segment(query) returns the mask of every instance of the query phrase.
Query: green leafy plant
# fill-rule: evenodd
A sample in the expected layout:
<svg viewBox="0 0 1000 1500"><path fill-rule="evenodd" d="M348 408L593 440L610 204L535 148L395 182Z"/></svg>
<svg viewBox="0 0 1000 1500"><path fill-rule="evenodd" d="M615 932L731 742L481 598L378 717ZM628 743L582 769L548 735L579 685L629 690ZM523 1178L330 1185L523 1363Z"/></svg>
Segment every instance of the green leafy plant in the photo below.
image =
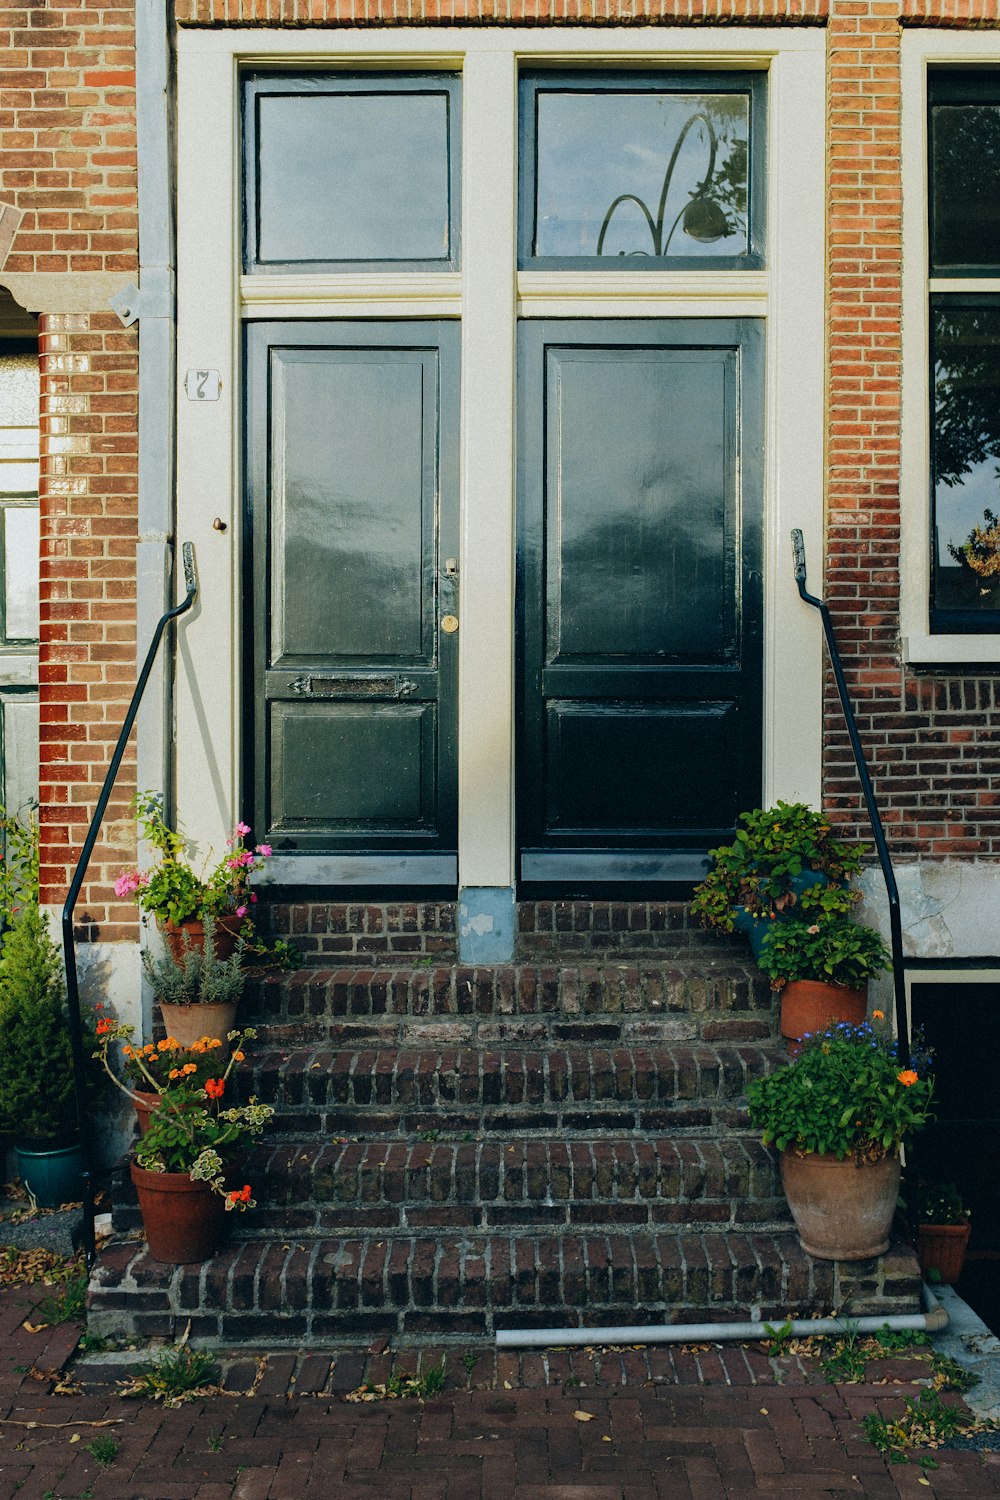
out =
<svg viewBox="0 0 1000 1500"><path fill-rule="evenodd" d="M956 1405L943 1401L939 1389L924 1389L914 1398L905 1398L903 1412L895 1418L884 1418L876 1412L869 1413L863 1421L866 1435L876 1448L894 1463L907 1463L910 1450L921 1447L938 1448L950 1439L965 1432L989 1429L993 1423L978 1423L969 1412Z"/></svg>
<svg viewBox="0 0 1000 1500"><path fill-rule="evenodd" d="M157 1107L150 1113L148 1129L136 1144L136 1162L145 1171L188 1174L195 1180L205 1182L224 1199L227 1211L255 1207L249 1183L238 1189L227 1188L223 1173L247 1140L258 1137L274 1114L274 1108L253 1098L245 1105L222 1108L222 1103L233 1066L246 1057L240 1044L257 1036L252 1028L227 1034L233 1049L220 1075L196 1084L197 1066L191 1062L174 1069L178 1076L161 1083L146 1065L144 1049L131 1049L134 1028L128 1024L99 1023L99 1044L96 1054L111 1080L134 1101L132 1091L117 1076L108 1053L116 1041L130 1048L131 1058L152 1091L160 1095Z"/></svg>
<svg viewBox="0 0 1000 1500"><path fill-rule="evenodd" d="M146 948L142 953L143 967L158 1002L178 1005L238 1002L245 986L247 975L243 965L245 944L241 936L233 954L228 959L220 959L215 952L213 917L205 918L205 948L194 948L185 933L182 938L183 950L179 960L167 951L158 959Z"/></svg>
<svg viewBox="0 0 1000 1500"><path fill-rule="evenodd" d="M28 804L12 814L0 805L0 920L0 931L6 929L26 905L37 904L39 899L39 848L38 829L34 804Z"/></svg>
<svg viewBox="0 0 1000 1500"><path fill-rule="evenodd" d="M67 1142L75 1137L77 1125L72 1052L62 959L37 904L24 904L3 936L0 954L0 1131L22 1141ZM102 1091L101 1071L90 1068L86 1080L90 1103L97 1105ZM95 1034L93 1017L83 1017L85 1050L89 1054Z"/></svg>
<svg viewBox="0 0 1000 1500"><path fill-rule="evenodd" d="M964 1206L960 1192L954 1183L919 1180L916 1189L916 1206L918 1223L932 1225L958 1225L967 1222L972 1212Z"/></svg>
<svg viewBox="0 0 1000 1500"><path fill-rule="evenodd" d="M805 873L814 872L837 886L861 868L860 851L834 837L832 824L826 816L801 803L789 804L780 801L771 809L757 809L741 814L734 842L710 851L714 864L707 878L695 889L691 908L705 926L732 933L739 907L756 916L773 918L794 908L803 896L792 887ZM857 898L850 892L838 899L853 904Z"/></svg>
<svg viewBox="0 0 1000 1500"><path fill-rule="evenodd" d="M211 850L199 874L187 859L185 840L165 822L162 794L147 791L137 794L133 804L142 837L159 854L159 861L150 871L131 870L123 872L114 883L118 897L135 896L142 911L178 925L188 919L199 920L232 916L246 920L257 898L249 885L251 875L262 867L273 851L270 845L261 843L251 850L244 845L250 826L240 821L227 841L227 853L215 864L210 866Z"/></svg>
<svg viewBox="0 0 1000 1500"><path fill-rule="evenodd" d="M855 1027L843 1023L806 1039L798 1057L765 1078L752 1081L747 1090L751 1120L762 1132L764 1144L799 1153L830 1153L842 1160L852 1155L857 1161L875 1162L895 1153L904 1138L924 1124L929 1116L933 1085L930 1077L920 1077L914 1068L900 1069L895 1043L883 1023L874 1022Z"/></svg>
<svg viewBox="0 0 1000 1500"><path fill-rule="evenodd" d="M892 957L878 933L839 914L820 917L813 921L795 918L775 924L765 935L758 964L761 970L770 977L772 989L779 990L788 982L800 980L822 981L851 988L863 988L870 979L890 966Z"/></svg>
<svg viewBox="0 0 1000 1500"><path fill-rule="evenodd" d="M82 1271L66 1281L55 1291L43 1298L39 1305L38 1310L45 1322L52 1325L64 1322L83 1322L86 1318L86 1300L89 1278L87 1271Z"/></svg>
<svg viewBox="0 0 1000 1500"><path fill-rule="evenodd" d="M101 1467L110 1467L118 1458L121 1446L119 1440L109 1434L99 1434L87 1446L87 1450Z"/></svg>
<svg viewBox="0 0 1000 1500"><path fill-rule="evenodd" d="M133 1378L119 1385L121 1396L142 1396L163 1402L166 1407L176 1407L189 1400L198 1399L204 1395L214 1393L219 1370L211 1355L206 1351L184 1345L165 1350L156 1360L139 1369Z"/></svg>

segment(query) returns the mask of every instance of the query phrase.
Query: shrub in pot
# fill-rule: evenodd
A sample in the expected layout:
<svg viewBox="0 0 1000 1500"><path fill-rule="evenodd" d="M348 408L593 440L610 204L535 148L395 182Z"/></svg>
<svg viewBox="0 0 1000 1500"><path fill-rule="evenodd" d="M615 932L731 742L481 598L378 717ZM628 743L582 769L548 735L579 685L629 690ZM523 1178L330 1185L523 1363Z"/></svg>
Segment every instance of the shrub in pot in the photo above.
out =
<svg viewBox="0 0 1000 1500"><path fill-rule="evenodd" d="M756 950L773 922L791 916L813 887L831 884L838 887L861 868L861 851L834 837L833 826L826 816L801 802L777 802L772 808L755 808L740 815L734 842L711 850L712 868L694 892L690 910L707 926L719 932L744 931Z"/></svg>
<svg viewBox="0 0 1000 1500"><path fill-rule="evenodd" d="M781 1032L793 1055L804 1037L837 1022L863 1023L867 1012L867 982L891 965L891 955L877 932L852 920L843 899L855 900L851 891L828 889L820 893L809 914L775 924L764 938L758 963L762 971L770 977L772 989L781 992Z"/></svg>
<svg viewBox="0 0 1000 1500"><path fill-rule="evenodd" d="M188 1064L181 1064L177 1076L161 1084L140 1059L138 1066L158 1097L145 1132L139 1139L131 1168L151 1258L169 1263L188 1263L208 1258L219 1246L226 1212L254 1207L250 1183L236 1189L227 1183L248 1143L260 1135L274 1113L273 1107L252 1099L245 1106L223 1106L231 1069L244 1055L239 1044L256 1034L250 1029L230 1034L229 1041L237 1043L220 1075L198 1084ZM133 1028L123 1025L108 1028L102 1036L97 1054L111 1078L132 1098L133 1092L115 1076L108 1050L115 1041L130 1046ZM133 1062L140 1056L133 1048Z"/></svg>
<svg viewBox="0 0 1000 1500"><path fill-rule="evenodd" d="M168 950L158 959L146 948L142 954L143 967L159 1005L165 1029L180 1047L189 1047L203 1036L223 1040L233 1028L237 1009L247 978L243 963L245 945L242 937L238 938L235 950L228 958L219 957L214 940L214 920L208 915L205 925L205 942L203 946L193 945L185 936L179 958Z"/></svg>
<svg viewBox="0 0 1000 1500"><path fill-rule="evenodd" d="M948 1285L954 1284L961 1275L971 1232L970 1215L955 1184L921 1181L917 1184L916 1195L918 1243L917 1252L922 1271L930 1278Z"/></svg>
<svg viewBox="0 0 1000 1500"><path fill-rule="evenodd" d="M20 1175L40 1206L52 1206L81 1197L83 1159L79 1144L73 1058L62 959L35 900L22 904L3 936L0 954L0 1133L11 1137ZM89 1104L98 1107L103 1085L100 1070L88 1065L86 1084ZM96 1032L93 1016L83 1016L85 1052L89 1063Z"/></svg>
<svg viewBox="0 0 1000 1500"><path fill-rule="evenodd" d="M808 1038L797 1057L748 1087L751 1120L762 1132L763 1141L780 1152L782 1182L804 1250L822 1259L863 1260L887 1250L900 1179L900 1146L905 1138L924 1124L930 1113L933 1080L913 1067L901 1068L893 1038L883 1022L853 1026L843 1023Z"/></svg>

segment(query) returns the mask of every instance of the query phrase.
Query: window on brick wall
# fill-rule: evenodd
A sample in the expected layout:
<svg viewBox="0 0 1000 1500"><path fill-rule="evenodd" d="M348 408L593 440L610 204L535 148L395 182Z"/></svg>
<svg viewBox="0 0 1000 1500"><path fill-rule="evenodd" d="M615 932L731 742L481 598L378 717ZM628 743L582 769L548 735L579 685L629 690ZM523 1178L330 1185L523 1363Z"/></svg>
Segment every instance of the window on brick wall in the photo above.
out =
<svg viewBox="0 0 1000 1500"><path fill-rule="evenodd" d="M938 633L1000 632L1000 69L942 69L928 75L928 215L930 372L931 548L931 630Z"/></svg>

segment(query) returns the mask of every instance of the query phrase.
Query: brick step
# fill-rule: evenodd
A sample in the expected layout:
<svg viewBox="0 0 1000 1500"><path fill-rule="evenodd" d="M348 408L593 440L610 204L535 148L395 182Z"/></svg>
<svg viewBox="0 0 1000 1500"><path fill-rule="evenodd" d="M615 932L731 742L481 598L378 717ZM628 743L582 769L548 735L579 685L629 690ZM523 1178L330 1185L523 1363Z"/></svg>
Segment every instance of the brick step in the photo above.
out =
<svg viewBox="0 0 1000 1500"><path fill-rule="evenodd" d="M254 1236L465 1227L482 1230L518 1226L601 1226L687 1224L719 1227L787 1224L788 1214L773 1156L753 1137L734 1137L723 1142L671 1138L561 1141L541 1140L508 1144L504 1141L333 1142L289 1141L258 1146L240 1172L253 1184L259 1207L240 1216L233 1233ZM141 1227L132 1184L124 1167L114 1187L114 1227L118 1232Z"/></svg>
<svg viewBox="0 0 1000 1500"><path fill-rule="evenodd" d="M454 1023L454 1039L494 1044L520 1039L659 1040L729 1036L748 1038L770 1033L778 1011L767 981L754 966L713 955L695 963L647 959L597 964L463 966L442 964L305 970L271 976L250 987L240 1017L250 1023L335 1022L364 1019L398 1022L390 1035L404 1040L412 1020Z"/></svg>
<svg viewBox="0 0 1000 1500"><path fill-rule="evenodd" d="M739 938L726 939L703 930L684 902L579 900L559 901L524 901L517 904L515 941L517 955L522 959L556 958L566 955L592 955L650 953L699 955L729 951L746 956L746 944ZM454 959L458 950L455 902L353 903L322 901L283 902L270 899L264 889L256 913L262 931L295 943L307 964L407 955Z"/></svg>
<svg viewBox="0 0 1000 1500"><path fill-rule="evenodd" d="M341 1050L319 1043L288 1051L269 1047L263 1036L234 1075L241 1099L252 1095L276 1107L275 1127L287 1133L339 1135L417 1135L432 1130L456 1133L641 1130L645 1133L714 1126L726 1132L746 1122L742 1104L747 1082L768 1072L783 1055L776 1046L763 1044L518 1050L406 1049Z"/></svg>
<svg viewBox="0 0 1000 1500"><path fill-rule="evenodd" d="M307 1344L406 1335L446 1342L451 1337L490 1336L499 1328L693 1322L757 1316L776 1321L815 1312L886 1313L918 1311L920 1278L916 1260L909 1248L897 1247L875 1261L848 1264L817 1261L805 1255L793 1233L709 1233L635 1230L625 1233L524 1233L350 1236L309 1240L235 1240L204 1264L170 1267L149 1259L143 1242L113 1241L103 1249L92 1276L88 1298L88 1333L97 1337L135 1339L190 1337L198 1341Z"/></svg>

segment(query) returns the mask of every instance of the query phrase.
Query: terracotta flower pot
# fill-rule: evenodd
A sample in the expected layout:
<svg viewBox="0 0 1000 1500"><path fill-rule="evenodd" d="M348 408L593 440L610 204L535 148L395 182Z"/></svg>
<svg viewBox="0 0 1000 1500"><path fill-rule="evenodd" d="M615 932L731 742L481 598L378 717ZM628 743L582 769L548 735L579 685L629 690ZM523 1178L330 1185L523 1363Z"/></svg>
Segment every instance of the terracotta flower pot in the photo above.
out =
<svg viewBox="0 0 1000 1500"><path fill-rule="evenodd" d="M961 1275L971 1232L971 1225L967 1221L959 1224L936 1225L920 1224L918 1228L918 1258L923 1272L936 1271L942 1284L953 1285Z"/></svg>
<svg viewBox="0 0 1000 1500"><path fill-rule="evenodd" d="M900 1162L898 1154L873 1164L858 1165L852 1157L840 1161L834 1155L811 1153L802 1157L788 1150L780 1156L781 1179L803 1249L815 1258L850 1261L868 1259L886 1252L900 1183Z"/></svg>
<svg viewBox="0 0 1000 1500"><path fill-rule="evenodd" d="M822 1031L832 1024L846 1022L852 1025L860 1025L865 1021L867 1013L867 990L850 988L821 981L799 980L787 983L781 991L781 1032L791 1056L797 1056L803 1036Z"/></svg>
<svg viewBox="0 0 1000 1500"><path fill-rule="evenodd" d="M137 1192L149 1254L152 1259L170 1264L192 1263L210 1258L218 1248L222 1237L225 1215L224 1200L205 1183L192 1180L187 1173L160 1173L147 1171L132 1162L131 1175Z"/></svg>
<svg viewBox="0 0 1000 1500"><path fill-rule="evenodd" d="M189 1048L203 1036L217 1038L225 1044L228 1033L234 1029L237 1006L235 1001L214 1003L197 1003L188 1005L160 1004L161 1016L168 1036L175 1038L181 1047Z"/></svg>
<svg viewBox="0 0 1000 1500"><path fill-rule="evenodd" d="M136 1089L132 1089L132 1100L135 1111L140 1135L145 1134L149 1126L150 1112L158 1107L160 1098L159 1093Z"/></svg>
<svg viewBox="0 0 1000 1500"><path fill-rule="evenodd" d="M188 919L178 925L169 920L162 922L158 919L158 925L168 948L175 961L182 962L186 950L203 951L206 939L204 922ZM244 919L231 915L215 918L214 944L216 957L221 961L231 957L235 950Z"/></svg>

